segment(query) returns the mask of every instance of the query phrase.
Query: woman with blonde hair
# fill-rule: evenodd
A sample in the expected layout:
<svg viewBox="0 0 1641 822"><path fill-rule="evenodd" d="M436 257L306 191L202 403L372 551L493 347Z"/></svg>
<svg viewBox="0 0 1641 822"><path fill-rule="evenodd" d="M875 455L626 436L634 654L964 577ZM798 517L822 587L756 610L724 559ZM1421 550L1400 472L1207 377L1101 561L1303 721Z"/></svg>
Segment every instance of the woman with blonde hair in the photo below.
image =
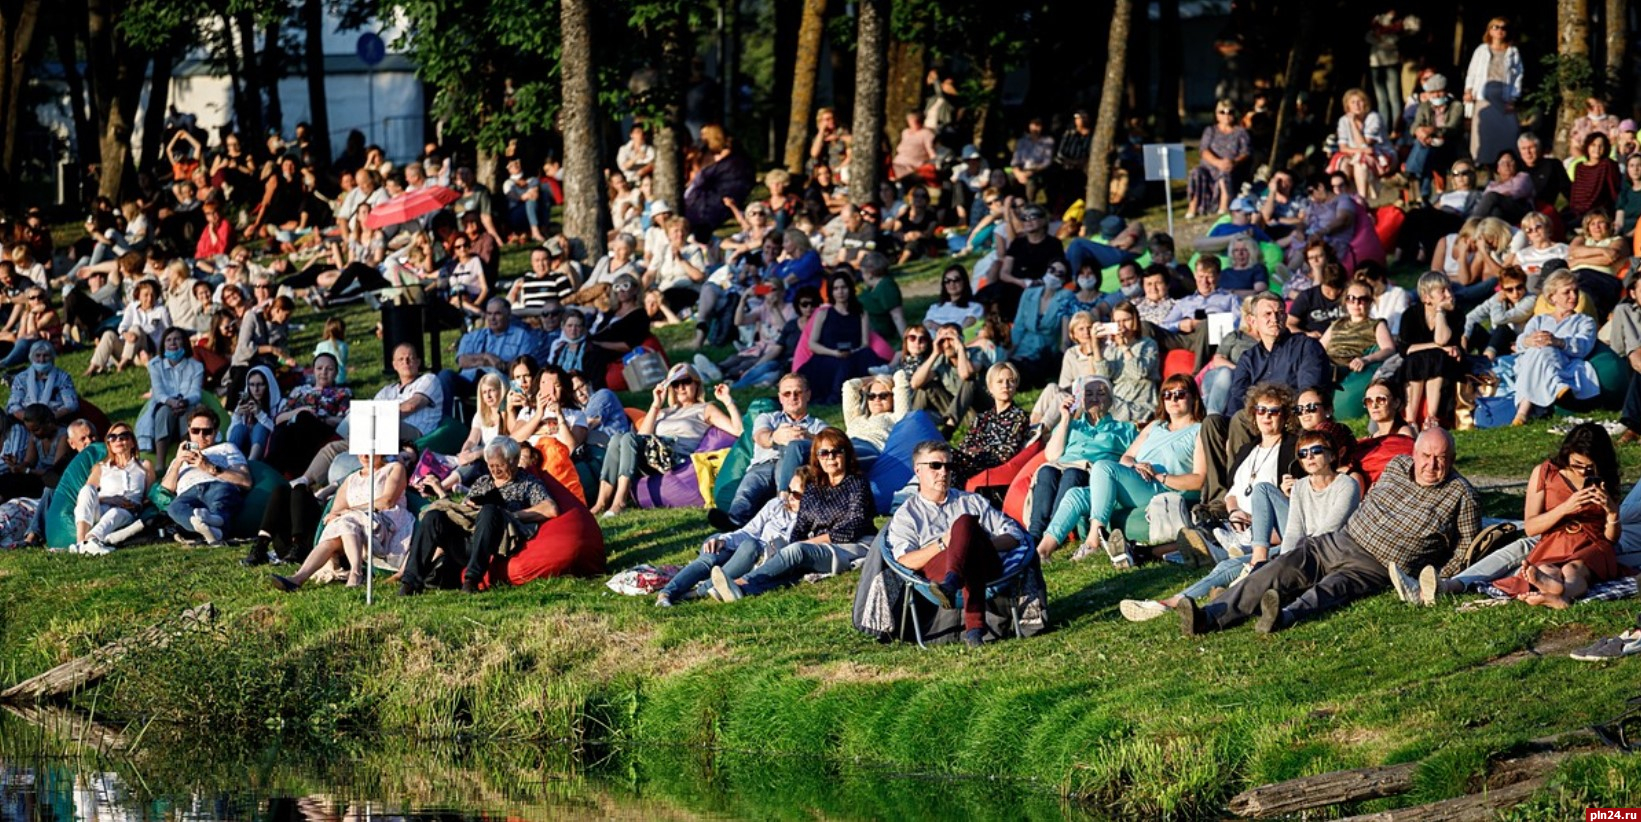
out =
<svg viewBox="0 0 1641 822"><path fill-rule="evenodd" d="M1380 175L1380 167L1390 152L1385 125L1377 112L1373 111L1366 93L1360 89L1353 88L1345 92L1343 99L1344 112L1337 124L1338 150L1336 168L1351 176L1358 193L1370 202L1378 197L1376 181Z"/></svg>
<svg viewBox="0 0 1641 822"><path fill-rule="evenodd" d="M470 485L487 471L483 456L484 446L496 437L509 434L509 415L503 402L508 392L501 377L493 372L485 372L479 379L476 392L476 410L470 426L470 433L455 456L456 468L438 482L440 489L426 489L425 496L442 497L444 493L457 487ZM423 482L424 489L431 478Z"/></svg>
<svg viewBox="0 0 1641 822"><path fill-rule="evenodd" d="M94 464L86 481L76 497L74 508L76 543L68 549L72 553L99 555L111 552L108 542L112 534L136 522L136 515L145 503L147 490L155 483L155 471L150 461L141 458L134 431L129 424L119 422L112 425L105 439L108 449L106 458Z"/></svg>
<svg viewBox="0 0 1641 822"><path fill-rule="evenodd" d="M1596 341L1596 323L1591 317L1578 311L1579 287L1575 275L1563 269L1551 274L1544 282L1544 296L1552 308L1550 313L1539 314L1530 319L1516 341L1518 356L1516 368L1517 414L1511 425L1523 425L1537 409L1548 408L1569 394L1578 399L1588 399L1599 394L1600 389L1594 368L1587 360Z"/></svg>

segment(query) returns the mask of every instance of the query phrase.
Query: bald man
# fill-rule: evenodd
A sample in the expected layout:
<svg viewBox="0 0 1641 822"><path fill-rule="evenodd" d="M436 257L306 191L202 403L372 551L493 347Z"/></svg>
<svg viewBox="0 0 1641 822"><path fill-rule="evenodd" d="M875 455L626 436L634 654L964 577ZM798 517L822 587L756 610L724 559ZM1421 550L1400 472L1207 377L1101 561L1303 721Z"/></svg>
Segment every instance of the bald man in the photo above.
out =
<svg viewBox="0 0 1641 822"><path fill-rule="evenodd" d="M1455 551L1469 544L1480 530L1480 505L1470 484L1453 469L1454 444L1450 434L1440 429L1428 429L1417 438L1413 454L1394 458L1340 531L1300 540L1226 592L1220 599L1204 608L1182 596L1175 606L1184 636L1191 637L1228 628L1257 615L1256 631L1268 634L1391 587L1389 565L1414 574L1429 564L1440 568Z"/></svg>

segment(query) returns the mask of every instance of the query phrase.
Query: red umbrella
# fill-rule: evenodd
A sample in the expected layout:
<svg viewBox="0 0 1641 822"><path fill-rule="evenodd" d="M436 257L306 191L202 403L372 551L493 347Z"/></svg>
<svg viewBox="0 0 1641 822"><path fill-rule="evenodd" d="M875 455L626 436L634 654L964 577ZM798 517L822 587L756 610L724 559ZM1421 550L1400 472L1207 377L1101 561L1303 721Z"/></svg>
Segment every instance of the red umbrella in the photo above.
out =
<svg viewBox="0 0 1641 822"><path fill-rule="evenodd" d="M436 211L457 200L460 196L455 190L443 186L429 185L424 188L395 197L372 209L366 221L366 228L376 229L407 222Z"/></svg>

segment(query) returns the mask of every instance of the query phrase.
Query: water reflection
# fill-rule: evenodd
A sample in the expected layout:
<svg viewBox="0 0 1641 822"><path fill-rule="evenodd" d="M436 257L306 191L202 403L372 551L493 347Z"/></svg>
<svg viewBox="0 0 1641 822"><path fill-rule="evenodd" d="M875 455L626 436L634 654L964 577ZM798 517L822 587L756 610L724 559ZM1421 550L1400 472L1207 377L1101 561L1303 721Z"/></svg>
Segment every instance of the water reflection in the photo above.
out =
<svg viewBox="0 0 1641 822"><path fill-rule="evenodd" d="M261 822L455 822L605 819L935 819L998 820L1090 818L1084 809L1067 806L1042 786L969 779L931 779L780 757L719 754L684 747L576 754L565 749L501 745L473 747L334 745L321 750L223 750L206 740L164 746L124 738L125 750L110 749L109 739L123 737L121 729L102 728L90 735L79 717L76 732L0 715L0 822L215 822L222 819Z"/></svg>

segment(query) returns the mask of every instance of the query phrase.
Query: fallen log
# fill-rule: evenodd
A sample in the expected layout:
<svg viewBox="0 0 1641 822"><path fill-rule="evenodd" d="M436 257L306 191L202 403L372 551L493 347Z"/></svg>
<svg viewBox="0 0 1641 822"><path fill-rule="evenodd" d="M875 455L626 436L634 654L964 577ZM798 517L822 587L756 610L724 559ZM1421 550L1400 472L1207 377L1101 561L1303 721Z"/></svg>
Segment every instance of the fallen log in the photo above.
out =
<svg viewBox="0 0 1641 822"><path fill-rule="evenodd" d="M133 650L143 647L164 647L181 634L209 627L218 614L212 603L205 603L134 635L106 645L90 653L64 663L0 692L0 703L19 703L32 704L63 696L97 683L109 673L120 659Z"/></svg>
<svg viewBox="0 0 1641 822"><path fill-rule="evenodd" d="M1229 810L1238 816L1260 818L1286 815L1305 810L1329 805L1388 797L1411 791L1418 763L1405 763L1393 766L1373 767L1336 771L1257 787L1234 796L1229 802Z"/></svg>
<svg viewBox="0 0 1641 822"><path fill-rule="evenodd" d="M1477 822L1494 819L1499 810L1511 807L1524 801L1545 784L1547 778L1541 777L1484 792L1422 805L1371 814L1349 817L1340 822L1409 822L1414 819L1423 822Z"/></svg>
<svg viewBox="0 0 1641 822"><path fill-rule="evenodd" d="M103 755L127 752L131 747L131 742L122 731L97 722L65 708L49 705L17 705L7 704L0 707L8 713L27 723L42 729L68 744L77 752L91 751Z"/></svg>

